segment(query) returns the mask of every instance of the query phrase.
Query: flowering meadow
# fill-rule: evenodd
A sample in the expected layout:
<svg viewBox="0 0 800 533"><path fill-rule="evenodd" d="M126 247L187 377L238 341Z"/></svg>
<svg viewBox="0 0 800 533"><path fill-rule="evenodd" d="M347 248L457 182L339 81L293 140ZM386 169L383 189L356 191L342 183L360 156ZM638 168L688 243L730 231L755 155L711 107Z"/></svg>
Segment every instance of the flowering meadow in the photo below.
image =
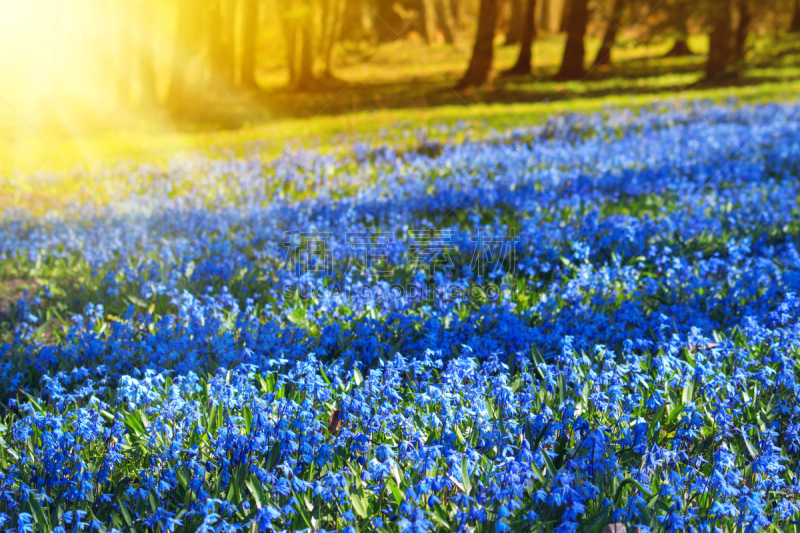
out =
<svg viewBox="0 0 800 533"><path fill-rule="evenodd" d="M612 522L640 531L797 531L800 514L800 381L796 376L800 334L800 105L685 102L653 105L640 110L557 116L537 125L496 132L468 123L426 129L394 128L372 138L338 138L323 150L292 149L271 160L256 146L247 155L181 156L165 167L142 164L106 168L73 177L111 192L110 202L76 204L40 217L8 209L0 220L0 271L9 281L34 279L36 287L10 304L0 321L0 525L7 532L347 531L598 532Z"/></svg>

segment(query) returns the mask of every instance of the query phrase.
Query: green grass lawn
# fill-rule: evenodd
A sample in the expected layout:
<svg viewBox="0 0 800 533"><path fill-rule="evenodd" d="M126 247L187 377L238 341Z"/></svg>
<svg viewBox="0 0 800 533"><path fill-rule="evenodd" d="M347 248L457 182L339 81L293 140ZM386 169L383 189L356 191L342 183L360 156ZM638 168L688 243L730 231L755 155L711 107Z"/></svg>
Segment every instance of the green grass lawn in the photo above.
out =
<svg viewBox="0 0 800 533"><path fill-rule="evenodd" d="M557 113L598 111L608 106L636 107L656 101L696 98L722 100L733 97L746 101L785 101L795 99L800 90L797 45L790 36L769 45L756 41L739 78L719 87L701 84L705 55L682 58L662 58L672 44L669 40L647 45L622 43L613 51L614 64L592 70L582 82L557 82L550 80L557 69L564 38L543 37L535 45L535 71L532 77L496 77L488 87L457 93L452 89L467 64L469 44L429 46L401 40L387 45L363 45L343 50L336 80L321 82L312 93L296 94L283 88L282 70L277 67L264 68L260 80L265 89L257 94L203 94L193 115L176 121L162 111L124 108L110 95L99 104L82 102L70 106L50 104L54 112L38 114L47 118L34 122L7 106L0 105L0 209L16 207L38 212L57 207L67 201L93 199L103 202L113 193L106 182L86 179L85 170L119 163L144 162L164 165L174 155L197 150L214 154L240 154L255 149L273 158L289 146L310 146L325 150L337 146L329 140L335 135L375 135L386 128L413 124L413 128L466 121L497 128L535 123ZM497 46L495 68L498 73L514 64L518 48ZM599 45L598 39L587 39L587 69ZM694 51L703 52L708 45L705 37L695 37L689 42Z"/></svg>

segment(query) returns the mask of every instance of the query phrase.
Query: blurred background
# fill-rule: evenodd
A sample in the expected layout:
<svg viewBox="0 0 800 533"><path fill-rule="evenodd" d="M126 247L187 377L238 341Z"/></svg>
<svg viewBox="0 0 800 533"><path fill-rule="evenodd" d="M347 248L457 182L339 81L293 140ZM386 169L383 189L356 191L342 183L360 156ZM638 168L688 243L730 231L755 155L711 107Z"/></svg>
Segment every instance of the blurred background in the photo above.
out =
<svg viewBox="0 0 800 533"><path fill-rule="evenodd" d="M510 107L505 104L556 105L574 101L602 103L650 95L775 95L789 98L795 95L800 44L800 0L366 0L0 0L0 173L9 179L48 169L71 168L108 160L245 140L284 143L300 135L328 135L344 129L368 128L388 121L456 119L496 114L507 122L530 108Z"/></svg>

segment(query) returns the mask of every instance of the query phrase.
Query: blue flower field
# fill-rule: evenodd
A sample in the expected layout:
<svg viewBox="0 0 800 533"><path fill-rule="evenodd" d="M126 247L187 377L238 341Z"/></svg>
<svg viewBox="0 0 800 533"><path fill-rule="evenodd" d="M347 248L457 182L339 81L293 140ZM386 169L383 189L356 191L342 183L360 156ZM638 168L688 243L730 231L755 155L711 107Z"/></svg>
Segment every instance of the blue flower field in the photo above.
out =
<svg viewBox="0 0 800 533"><path fill-rule="evenodd" d="M71 177L108 195L111 201L76 204L42 217L8 209L0 220L0 273L10 286L28 284L0 308L0 525L8 532L254 532L303 531L386 532L599 532L610 523L624 523L629 531L797 532L800 515L800 380L797 376L800 336L800 104L717 104L695 101L554 117L541 124L495 132L468 122L422 130L400 125L374 137L341 136L318 150L292 148L273 160L256 144L243 157L222 152L176 158L167 166L122 164Z"/></svg>

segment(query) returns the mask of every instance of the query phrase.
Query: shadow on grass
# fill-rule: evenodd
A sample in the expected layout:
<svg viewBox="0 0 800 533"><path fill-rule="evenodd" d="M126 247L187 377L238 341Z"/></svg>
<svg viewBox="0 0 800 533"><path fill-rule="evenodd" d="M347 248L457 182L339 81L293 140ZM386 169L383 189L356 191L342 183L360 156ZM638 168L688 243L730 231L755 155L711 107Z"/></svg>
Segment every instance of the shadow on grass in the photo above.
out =
<svg viewBox="0 0 800 533"><path fill-rule="evenodd" d="M798 63L785 54L760 57L743 68L741 74L712 82L703 80L706 57L702 55L679 57L644 57L622 61L591 69L583 80L561 82L553 80L556 67L535 68L532 76L498 76L486 87L458 92L454 89L462 72L450 71L402 82L351 82L334 78L319 79L311 90L300 93L284 88L267 90L212 98L191 107L195 111L184 119L193 129L206 130L235 129L249 122L291 118L310 118L320 115L334 116L373 110L421 109L445 106L550 102L574 98L601 98L613 95L642 95L670 92L677 94L686 89L707 90L752 86L800 79L800 70L794 66Z"/></svg>

